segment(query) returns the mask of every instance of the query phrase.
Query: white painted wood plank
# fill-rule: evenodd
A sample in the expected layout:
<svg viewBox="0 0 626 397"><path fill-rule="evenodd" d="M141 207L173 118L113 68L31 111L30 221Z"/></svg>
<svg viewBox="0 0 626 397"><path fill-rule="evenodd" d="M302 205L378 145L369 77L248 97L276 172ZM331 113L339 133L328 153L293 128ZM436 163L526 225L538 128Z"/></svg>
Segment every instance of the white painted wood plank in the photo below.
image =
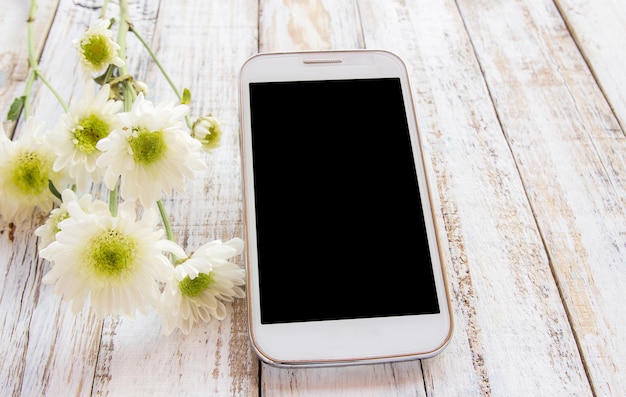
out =
<svg viewBox="0 0 626 397"><path fill-rule="evenodd" d="M195 396L200 395L223 396L253 396L258 394L256 361L249 348L245 318L245 302L240 300L228 307L229 315L224 320L195 327L189 335L175 334L163 336L160 331L160 318L154 313L131 321L116 317L108 318L105 322L92 395L131 396Z"/></svg>
<svg viewBox="0 0 626 397"><path fill-rule="evenodd" d="M363 44L356 2L352 0L345 1L321 0L271 0L260 2L259 51L264 52L276 51L319 50L343 48L347 49L362 48Z"/></svg>
<svg viewBox="0 0 626 397"><path fill-rule="evenodd" d="M223 122L222 146L206 157L209 168L188 185L187 193L164 199L178 241L190 251L213 239L225 240L243 236L237 104L237 75L240 65L257 50L257 2L247 0L222 2L160 0L157 20L150 20L145 13L137 16L147 20L138 25L141 33L152 45L163 65L179 88L187 87L192 91L191 119L210 112ZM240 300L228 306L229 314L226 319L198 325L187 337L177 332L166 337L160 334L160 321L155 312L131 322L117 318L108 319L105 323L93 394L100 395L202 396L253 396L258 394L258 362L250 348L247 331L245 300ZM156 67L142 56L134 63L139 67L141 79L149 84L148 98L156 102L176 98ZM242 258L234 258L242 264Z"/></svg>
<svg viewBox="0 0 626 397"><path fill-rule="evenodd" d="M583 395L591 391L551 271L548 260L511 153L501 130L464 25L454 2L363 2L359 5L362 13L366 47L390 48L406 59L413 79L418 120L427 159L430 181L439 213L441 236L447 236L447 267L452 290L456 324L455 335L451 344L440 356L423 361L424 372L429 393L446 395L534 395L539 389L542 395Z"/></svg>
<svg viewBox="0 0 626 397"><path fill-rule="evenodd" d="M555 3L558 7L579 47L613 109L623 129L626 125L626 80L624 76L624 65L626 65L626 53L623 48L626 41L626 3L620 0L596 0L592 1L576 0L556 0Z"/></svg>
<svg viewBox="0 0 626 397"><path fill-rule="evenodd" d="M1 272L0 289L0 343L0 395L6 396L19 395L25 371L29 371L23 360L28 346L29 328L34 304L38 298L39 281L41 277L37 261L33 261L33 243L32 224L26 222L18 227L3 223L0 235L0 266Z"/></svg>
<svg viewBox="0 0 626 397"><path fill-rule="evenodd" d="M27 46L27 23L30 1L7 0L0 15L0 35L3 39L0 44L0 119L8 133L11 133L14 125L6 120L7 113L14 98L22 96L29 70ZM58 5L59 0L41 1L37 9L35 17L34 42L35 54L40 54Z"/></svg>
<svg viewBox="0 0 626 397"><path fill-rule="evenodd" d="M400 363L330 368L284 369L267 366L263 367L262 378L263 382L261 391L263 396L300 396L305 397L332 396L345 397L349 396L414 397L426 397L421 368L418 361Z"/></svg>
<svg viewBox="0 0 626 397"><path fill-rule="evenodd" d="M496 106L499 118L513 153L545 243L552 268L568 311L595 395L626 395L626 315L621 304L626 281L626 138L569 33L557 9L551 1L535 0L502 3L460 0L459 4Z"/></svg>
<svg viewBox="0 0 626 397"><path fill-rule="evenodd" d="M36 282L36 288L44 289L33 303L36 304L25 340L29 346L23 359L25 370L20 392L24 396L40 396L57 395L65 393L78 396L90 396L99 348L102 321L97 320L88 310L74 316L68 306L59 302L58 298L52 294L51 288L40 288L42 275L48 270L42 262L35 262L38 266Z"/></svg>

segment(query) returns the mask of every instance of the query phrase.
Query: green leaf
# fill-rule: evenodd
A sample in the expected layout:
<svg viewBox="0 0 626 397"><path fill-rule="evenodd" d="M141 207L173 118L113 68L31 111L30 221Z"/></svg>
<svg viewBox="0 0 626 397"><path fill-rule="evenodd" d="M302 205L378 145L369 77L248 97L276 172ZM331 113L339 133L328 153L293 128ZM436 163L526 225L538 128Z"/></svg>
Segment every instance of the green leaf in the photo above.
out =
<svg viewBox="0 0 626 397"><path fill-rule="evenodd" d="M191 93L186 87L183 91L183 94L181 102L183 104L189 104L191 101Z"/></svg>
<svg viewBox="0 0 626 397"><path fill-rule="evenodd" d="M9 111L7 115L7 119L10 121L15 121L18 117L21 112L21 111L24 106L26 98L26 96L22 96L15 98L15 99L11 105Z"/></svg>
<svg viewBox="0 0 626 397"><path fill-rule="evenodd" d="M61 201L62 201L62 196L51 180L48 180L48 186L51 193Z"/></svg>

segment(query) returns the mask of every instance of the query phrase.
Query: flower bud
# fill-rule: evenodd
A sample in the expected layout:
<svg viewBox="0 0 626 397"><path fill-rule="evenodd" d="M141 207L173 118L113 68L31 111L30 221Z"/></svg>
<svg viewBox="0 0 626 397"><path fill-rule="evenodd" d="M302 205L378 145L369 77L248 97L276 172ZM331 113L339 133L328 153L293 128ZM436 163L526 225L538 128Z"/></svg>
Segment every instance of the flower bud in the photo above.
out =
<svg viewBox="0 0 626 397"><path fill-rule="evenodd" d="M219 122L216 118L209 114L209 115L198 118L193 124L191 134L194 138L201 142L204 150L209 151L212 149L217 148L220 144L222 133L221 127Z"/></svg>

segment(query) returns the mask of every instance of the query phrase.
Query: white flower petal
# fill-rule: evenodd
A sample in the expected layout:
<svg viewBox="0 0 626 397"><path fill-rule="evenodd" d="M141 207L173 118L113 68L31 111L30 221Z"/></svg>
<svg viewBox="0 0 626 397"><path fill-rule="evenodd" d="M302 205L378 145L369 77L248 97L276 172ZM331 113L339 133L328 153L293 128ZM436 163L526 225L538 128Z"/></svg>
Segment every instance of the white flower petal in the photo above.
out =
<svg viewBox="0 0 626 397"><path fill-rule="evenodd" d="M56 172L53 167L55 156L52 146L44 139L43 124L31 117L26 122L21 130L18 138L12 141L8 139L4 131L0 135L0 215L7 222L21 223L31 216L35 209L48 213L54 204L58 204L58 200L50 191L47 181L52 181L55 187L62 189L68 182L63 172ZM22 178L24 166L29 170L36 169L39 176L35 178ZM22 183L15 183L16 179ZM29 171L28 176L33 174Z"/></svg>
<svg viewBox="0 0 626 397"><path fill-rule="evenodd" d="M236 238L224 243L218 240L205 244L192 255L175 268L176 276L167 281L165 290L161 297L160 313L163 319L163 334L169 334L176 328L180 329L184 334L188 333L193 324L201 321L208 322L212 318L220 320L226 317L226 307L221 301L231 302L235 298L245 298L245 292L239 286L245 285L245 271L235 264L224 260L241 252L243 247L243 240ZM211 281L205 289L196 296L185 296L179 287L179 282L187 277L192 280L198 277L199 273L208 274Z"/></svg>
<svg viewBox="0 0 626 397"><path fill-rule="evenodd" d="M74 198L66 204L78 218L71 217L60 223L61 229L56 240L40 252L40 256L55 264L43 278L44 283L55 284L55 292L62 296L63 300L71 303L73 310L78 310L87 304L100 317L112 314L119 314L131 318L135 316L136 311L145 312L149 306L156 304L159 293L157 280L172 278L164 275L164 269L173 269L161 251L159 238L163 235L154 229L158 225L142 220L135 220L134 203L121 203L119 215L115 218L98 206L97 211L81 209L78 201ZM109 263L110 255L104 256L97 254L109 250L124 259ZM106 271L96 263L106 259ZM64 192L64 196L71 197L70 193Z"/></svg>
<svg viewBox="0 0 626 397"><path fill-rule="evenodd" d="M140 93L134 103L131 111L120 114L121 127L112 131L108 139L100 142L97 147L104 152L97 161L98 166L106 168L105 182L109 188L121 177L120 195L126 200L138 199L145 206L149 206L164 195L168 195L175 191L182 193L185 188L185 179L193 177L196 171L200 171L206 167L200 154L201 146L196 140L190 138L188 132L184 130L184 117L188 111L188 106L171 103L160 103L155 106ZM140 151L134 156L133 145L147 145L160 141L160 151L154 158L142 159ZM141 135L142 140L138 140ZM147 179L150 183L146 184Z"/></svg>

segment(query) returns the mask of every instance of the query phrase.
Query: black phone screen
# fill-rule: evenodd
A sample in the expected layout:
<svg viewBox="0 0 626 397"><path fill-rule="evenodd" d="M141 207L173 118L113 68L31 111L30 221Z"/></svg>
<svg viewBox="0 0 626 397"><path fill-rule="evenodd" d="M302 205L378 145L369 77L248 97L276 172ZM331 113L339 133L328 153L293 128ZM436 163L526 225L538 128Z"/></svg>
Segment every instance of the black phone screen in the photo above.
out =
<svg viewBox="0 0 626 397"><path fill-rule="evenodd" d="M261 319L263 324L439 313L439 309L418 186L400 80L396 78L250 83L251 117Z"/></svg>

